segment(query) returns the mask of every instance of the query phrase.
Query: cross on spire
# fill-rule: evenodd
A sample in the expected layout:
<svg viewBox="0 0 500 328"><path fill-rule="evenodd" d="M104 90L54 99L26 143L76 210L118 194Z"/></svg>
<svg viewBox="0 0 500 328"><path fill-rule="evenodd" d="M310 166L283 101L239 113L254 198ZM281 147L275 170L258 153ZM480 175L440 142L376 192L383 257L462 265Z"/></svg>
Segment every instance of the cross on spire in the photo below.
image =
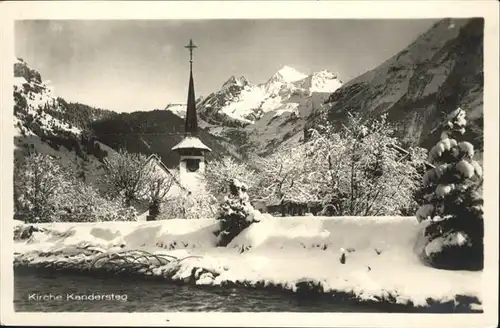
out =
<svg viewBox="0 0 500 328"><path fill-rule="evenodd" d="M193 49L197 48L197 46L193 43L192 39L190 39L189 44L184 47L188 49L189 49L190 53L190 65L192 68L193 56Z"/></svg>
<svg viewBox="0 0 500 328"><path fill-rule="evenodd" d="M193 43L192 39L190 39L189 44L184 47L190 50L190 72L188 92L187 106L185 126L185 131L186 135L190 135L197 134L198 131L196 110L194 84L192 68L192 64L193 60L192 57L193 53L193 49L198 47Z"/></svg>

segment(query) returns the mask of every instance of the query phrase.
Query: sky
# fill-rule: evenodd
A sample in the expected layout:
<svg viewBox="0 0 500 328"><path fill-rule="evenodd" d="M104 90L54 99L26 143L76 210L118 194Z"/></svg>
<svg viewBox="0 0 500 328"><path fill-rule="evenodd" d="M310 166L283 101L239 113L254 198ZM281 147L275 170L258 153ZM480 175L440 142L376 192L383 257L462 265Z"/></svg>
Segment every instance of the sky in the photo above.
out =
<svg viewBox="0 0 500 328"><path fill-rule="evenodd" d="M186 103L189 72L189 51L184 48L191 37L198 48L194 50L194 75L196 96L206 96L219 89L231 75L244 76L251 82L256 84L265 82L283 66L287 65L307 74L326 69L336 73L344 83L377 66L408 45L429 28L437 20L360 20L321 19L227 20L63 20L17 21L15 27L15 54L41 73L42 79L51 81L56 95L68 101L81 103L120 112L160 109L171 103Z"/></svg>

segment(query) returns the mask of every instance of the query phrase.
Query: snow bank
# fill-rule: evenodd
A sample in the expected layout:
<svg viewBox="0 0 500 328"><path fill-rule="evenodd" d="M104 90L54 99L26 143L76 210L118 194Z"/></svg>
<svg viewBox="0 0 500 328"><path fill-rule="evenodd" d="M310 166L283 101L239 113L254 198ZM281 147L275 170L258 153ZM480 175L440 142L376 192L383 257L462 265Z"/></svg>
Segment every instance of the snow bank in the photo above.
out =
<svg viewBox="0 0 500 328"><path fill-rule="evenodd" d="M79 263L83 267L94 255L88 252L83 255L76 255L79 249L88 249L89 245L103 253L132 250L143 250L157 255L175 257L179 260L165 264L149 265L148 273L170 279L204 285L240 285L250 287L263 287L272 286L299 292L306 286L322 292L346 293L361 301L380 301L418 306L426 306L432 303L460 302L481 303L481 272L439 270L423 265L415 253L414 248L421 229L415 217L344 217L340 218L312 217L277 218L263 216L260 223L255 223L230 242L227 247L215 247L216 239L213 233L217 226L216 220L172 220L145 222L60 223L36 225L45 231L33 232L31 239L15 242L15 265L48 265L56 260Z"/></svg>
<svg viewBox="0 0 500 328"><path fill-rule="evenodd" d="M421 263L414 250L421 228L414 217L312 218L290 218L263 220L258 224L253 225L233 240L228 246L251 251L243 254L237 270L227 271L216 279L221 280L257 280L272 281L277 284L293 284L304 278L312 279L321 283L323 289L352 293L365 300L395 297L398 304L411 302L416 305L425 305L429 298L442 301L453 300L457 294L479 297L481 273L461 271L444 271L425 266ZM340 260L343 253L345 257L344 265ZM253 263L245 267L242 263Z"/></svg>
<svg viewBox="0 0 500 328"><path fill-rule="evenodd" d="M42 223L35 226L46 231L42 232L35 232L28 241L15 243L15 251L20 253L36 251L42 252L46 251L63 250L89 244L108 250L118 247L122 249L186 248L205 247L213 247L215 243L215 237L212 232L216 224L214 220L180 220L121 222L123 221L92 223L94 222L74 223Z"/></svg>

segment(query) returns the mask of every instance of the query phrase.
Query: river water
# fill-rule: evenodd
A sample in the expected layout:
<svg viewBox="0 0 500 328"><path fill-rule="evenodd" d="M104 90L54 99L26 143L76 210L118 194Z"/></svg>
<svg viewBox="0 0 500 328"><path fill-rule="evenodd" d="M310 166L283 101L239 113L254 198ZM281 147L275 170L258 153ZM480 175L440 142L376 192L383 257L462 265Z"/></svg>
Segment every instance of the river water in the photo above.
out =
<svg viewBox="0 0 500 328"><path fill-rule="evenodd" d="M206 287L173 284L160 280L149 280L138 277L96 276L48 271L16 269L14 276L14 305L16 311L71 312L151 312L204 311L233 312L372 312L377 310L364 306L350 306L332 299L309 297L302 297L290 292L281 292L274 290L238 288Z"/></svg>
<svg viewBox="0 0 500 328"><path fill-rule="evenodd" d="M99 276L24 268L14 270L14 311L27 312L186 312L192 311L213 312L454 312L458 310L435 307L420 309L380 304L360 304L345 299L341 300L325 294L305 295L273 289L230 288L217 286L209 287L173 284L164 280L117 276Z"/></svg>

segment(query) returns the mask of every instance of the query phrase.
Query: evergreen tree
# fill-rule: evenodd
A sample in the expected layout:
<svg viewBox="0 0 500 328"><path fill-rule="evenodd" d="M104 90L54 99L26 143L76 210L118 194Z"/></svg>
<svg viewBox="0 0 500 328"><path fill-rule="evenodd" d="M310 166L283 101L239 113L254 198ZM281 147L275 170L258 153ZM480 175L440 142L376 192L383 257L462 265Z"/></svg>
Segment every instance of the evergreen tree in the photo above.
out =
<svg viewBox="0 0 500 328"><path fill-rule="evenodd" d="M479 270L483 268L483 229L482 167L473 159L474 153L474 147L468 141L460 141L460 137L464 134L467 122L465 110L458 108L449 115L445 123L445 129L441 135L441 139L430 151L428 161L436 167L426 172L423 178L422 198L423 202L416 215L419 221L424 221L424 239L421 245L420 254L425 261L435 267L449 269L460 269Z"/></svg>
<svg viewBox="0 0 500 328"><path fill-rule="evenodd" d="M230 193L225 198L221 205L217 219L219 222L219 230L215 233L218 237L218 246L227 246L228 243L242 231L253 223L259 221L257 217L259 212L253 208L249 201L249 197L247 193L247 186L236 179L233 179L230 184Z"/></svg>

